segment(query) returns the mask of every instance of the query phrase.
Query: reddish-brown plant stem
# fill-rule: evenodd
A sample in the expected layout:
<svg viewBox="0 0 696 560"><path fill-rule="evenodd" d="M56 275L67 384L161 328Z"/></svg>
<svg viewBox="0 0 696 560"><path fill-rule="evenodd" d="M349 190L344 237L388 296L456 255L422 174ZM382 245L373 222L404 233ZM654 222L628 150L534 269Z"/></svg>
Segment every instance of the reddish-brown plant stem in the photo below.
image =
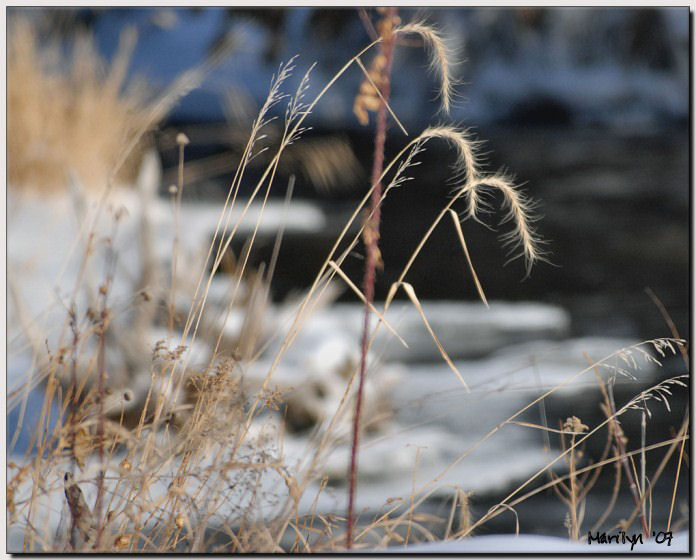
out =
<svg viewBox="0 0 696 560"><path fill-rule="evenodd" d="M376 185L371 196L370 209L365 226L364 240L366 251L366 256L363 283L363 291L365 298L365 306L362 337L359 377L352 432L351 459L349 473L349 500L347 522L346 548L351 550L353 543L354 507L357 466L357 451L359 443L360 419L367 360L371 306L374 298L374 289L377 266L381 264L381 256L378 248L380 216L380 202L382 195L382 186L380 180L383 170L386 130L387 104L390 94L390 78L395 35L391 32L396 16L396 8L387 8L383 20L386 24L382 26L383 39L378 56L383 56L384 60L379 83L381 98L377 113L372 175L371 185Z"/></svg>

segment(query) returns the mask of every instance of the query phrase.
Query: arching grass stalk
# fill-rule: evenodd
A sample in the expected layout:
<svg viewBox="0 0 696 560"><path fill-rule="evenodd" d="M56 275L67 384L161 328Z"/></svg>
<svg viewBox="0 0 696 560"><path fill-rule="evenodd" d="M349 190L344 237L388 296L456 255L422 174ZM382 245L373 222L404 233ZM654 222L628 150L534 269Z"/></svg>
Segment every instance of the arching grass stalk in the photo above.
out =
<svg viewBox="0 0 696 560"><path fill-rule="evenodd" d="M390 78L395 38L393 30L398 21L395 7L385 10L384 17L380 25L382 40L377 58L379 83L379 103L377 115L372 175L372 183L375 187L371 195L370 212L363 235L366 252L363 285L365 304L361 349L359 379L352 431L351 457L349 475L349 497L346 544L347 550L352 548L352 542L355 487L357 468L357 451L359 440L360 417L368 350L370 316L374 293L376 269L382 263L378 245L380 217L380 206L382 191L380 178L382 174L384 161L384 148L386 137L386 127L387 105L390 94Z"/></svg>

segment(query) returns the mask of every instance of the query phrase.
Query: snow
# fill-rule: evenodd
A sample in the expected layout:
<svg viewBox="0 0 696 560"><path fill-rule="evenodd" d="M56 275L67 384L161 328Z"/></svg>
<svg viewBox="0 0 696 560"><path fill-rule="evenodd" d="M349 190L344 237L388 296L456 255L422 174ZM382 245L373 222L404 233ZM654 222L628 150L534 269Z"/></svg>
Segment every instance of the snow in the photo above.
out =
<svg viewBox="0 0 696 560"><path fill-rule="evenodd" d="M92 219L99 207L99 199L91 195L72 197L59 194L36 196L9 190L8 195L8 288L10 292L10 323L9 340L13 341L29 325L36 331L35 338L42 343L47 337L51 347L55 348L79 273ZM92 286L91 295L77 298L77 307L83 310L93 301L97 282L103 282L106 276L104 251L106 237L113 239L111 244L118 256L117 269L109 299L117 305L127 305L132 297L134 283L140 274L141 252L139 238L142 202L138 191L118 187L109 197L95 229L98 257L92 258L85 278ZM230 228L237 226L238 235L247 235L258 225L259 233L276 232L283 222L287 231L320 231L325 226L325 216L317 206L306 202L297 202L286 208L283 202L269 201L263 210L260 204L252 204L246 212L241 205L234 206L229 219ZM183 204L180 213L180 245L182 254L178 266L183 270L196 264L211 240L222 211L221 204ZM159 256L171 255L174 235L174 216L171 202L164 199L152 200L148 213L154 235L153 252ZM10 360L9 376L11 383L25 372L18 362ZM114 214L120 210L126 210L117 222Z"/></svg>
<svg viewBox="0 0 696 560"><path fill-rule="evenodd" d="M559 307L535 302L513 303L499 301L491 302L489 310L483 304L454 301L428 301L422 303L424 312L432 328L452 359L469 358L486 355L498 348L526 340L561 338L569 330L570 320L568 313ZM441 355L435 343L428 334L420 314L412 304L405 302L393 302L384 316L389 323L407 343L408 349L386 328L382 325L373 345L373 351L384 361L431 362L441 360ZM297 343L311 346L331 332L339 332L358 340L362 327L364 308L358 304L335 304L330 309L317 311L304 326ZM374 307L381 312L383 308L383 302L376 302ZM373 317L372 326L378 321Z"/></svg>
<svg viewBox="0 0 696 560"><path fill-rule="evenodd" d="M642 543L637 541L632 550L630 541L604 544L581 542L573 542L567 539L537 535L495 535L477 536L467 539L418 544L405 547L391 547L384 550L367 551L361 550L361 552L375 552L395 554L529 554L535 553L564 555L582 553L609 554L624 553L680 554L690 553L689 532L684 531L674 534L671 541L665 540L665 535L646 538L642 536ZM626 537L634 540L634 535L629 533ZM608 535L615 535L618 533L608 533Z"/></svg>
<svg viewBox="0 0 696 560"><path fill-rule="evenodd" d="M541 448L518 431L516 435L503 436L499 434L475 449L466 447L466 438L438 427L403 428L396 425L378 437L367 437L361 445L359 459L360 482L356 498L356 508L361 509L379 510L387 503L408 503L411 491L428 492L431 497L452 497L455 486L480 495L502 491L513 481L522 479L549 463L549 458L544 456ZM343 512L347 506L346 484L349 462L349 450L347 444L331 452L323 472L331 481L330 487L315 498L320 486L314 484L300 501L300 507L309 508L316 501L316 511ZM515 460L500 461L502 450Z"/></svg>

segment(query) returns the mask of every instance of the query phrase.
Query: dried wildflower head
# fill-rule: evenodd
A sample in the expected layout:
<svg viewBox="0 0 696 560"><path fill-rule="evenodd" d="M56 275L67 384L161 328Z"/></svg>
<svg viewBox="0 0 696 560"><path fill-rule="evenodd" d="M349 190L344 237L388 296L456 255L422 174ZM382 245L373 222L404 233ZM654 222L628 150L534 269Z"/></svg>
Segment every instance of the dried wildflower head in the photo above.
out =
<svg viewBox="0 0 696 560"><path fill-rule="evenodd" d="M365 78L361 83L359 92L354 101L353 111L361 125L366 126L369 121L368 111L375 112L377 111L383 98L380 92L389 83L388 59L384 52L379 52L372 60L369 70L365 70L358 57L357 62L365 74ZM378 12L383 15L377 25L377 31L382 42L392 40L401 20L393 9L379 8Z"/></svg>
<svg viewBox="0 0 696 560"><path fill-rule="evenodd" d="M126 548L130 546L132 541L132 535L125 534L123 535L118 535L114 541L114 547L117 549L121 549Z"/></svg>
<svg viewBox="0 0 696 560"><path fill-rule="evenodd" d="M574 434L584 433L588 430L588 426L583 424L579 418L575 416L567 418L563 426L564 431L572 432Z"/></svg>
<svg viewBox="0 0 696 560"><path fill-rule="evenodd" d="M360 85L359 93L356 97L354 101L353 111L361 125L366 126L369 122L369 117L368 112L376 112L380 106L381 98L377 88L382 88L388 79L384 71L387 63L386 57L380 53L373 60L365 78Z"/></svg>

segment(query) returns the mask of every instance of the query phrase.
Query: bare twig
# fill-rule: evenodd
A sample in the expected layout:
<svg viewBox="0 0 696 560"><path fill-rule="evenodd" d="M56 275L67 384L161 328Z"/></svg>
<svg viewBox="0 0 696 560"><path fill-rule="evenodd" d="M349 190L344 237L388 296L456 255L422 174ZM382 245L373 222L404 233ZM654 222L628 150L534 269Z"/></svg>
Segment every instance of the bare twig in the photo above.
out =
<svg viewBox="0 0 696 560"><path fill-rule="evenodd" d="M113 249L113 241L115 237L115 233L121 214L117 213L115 218L113 235L106 240L107 244L107 270L105 282L99 286L100 312L96 333L98 337L97 364L97 402L98 406L96 438L97 442L99 462L99 470L97 478L97 495L94 510L94 514L97 524L95 548L99 548L103 530L102 510L104 497L105 461L105 425L106 419L104 403L106 395L106 379L107 375L105 362L106 346L106 334L110 320L110 312L107 306L108 293L113 281L116 259L116 255Z"/></svg>
<svg viewBox="0 0 696 560"><path fill-rule="evenodd" d="M618 455L622 457L622 463L626 477L629 482L629 488L633 497L635 504L641 511L640 518L643 532L646 538L649 536L649 531L647 521L644 514L644 510L640 507L641 501L637 483L629 464L626 452L625 441L625 437L616 416L616 408L610 384L608 388L609 401L611 409L610 410L613 420L615 438Z"/></svg>
<svg viewBox="0 0 696 560"><path fill-rule="evenodd" d="M71 542L74 551L76 549L77 533L79 532L84 544L90 543L94 539L96 532L95 521L91 511L87 504L80 488L74 480L74 476L70 472L66 472L64 476L64 486L66 499L70 510L72 523L71 532Z"/></svg>
<svg viewBox="0 0 696 560"><path fill-rule="evenodd" d="M668 521L667 526L667 531L670 531L672 518L677 491L684 449L686 439L684 436L680 447L680 451L678 459L677 472L675 476L675 480ZM689 427L689 414L687 409L684 422L680 431L680 433L685 435Z"/></svg>

